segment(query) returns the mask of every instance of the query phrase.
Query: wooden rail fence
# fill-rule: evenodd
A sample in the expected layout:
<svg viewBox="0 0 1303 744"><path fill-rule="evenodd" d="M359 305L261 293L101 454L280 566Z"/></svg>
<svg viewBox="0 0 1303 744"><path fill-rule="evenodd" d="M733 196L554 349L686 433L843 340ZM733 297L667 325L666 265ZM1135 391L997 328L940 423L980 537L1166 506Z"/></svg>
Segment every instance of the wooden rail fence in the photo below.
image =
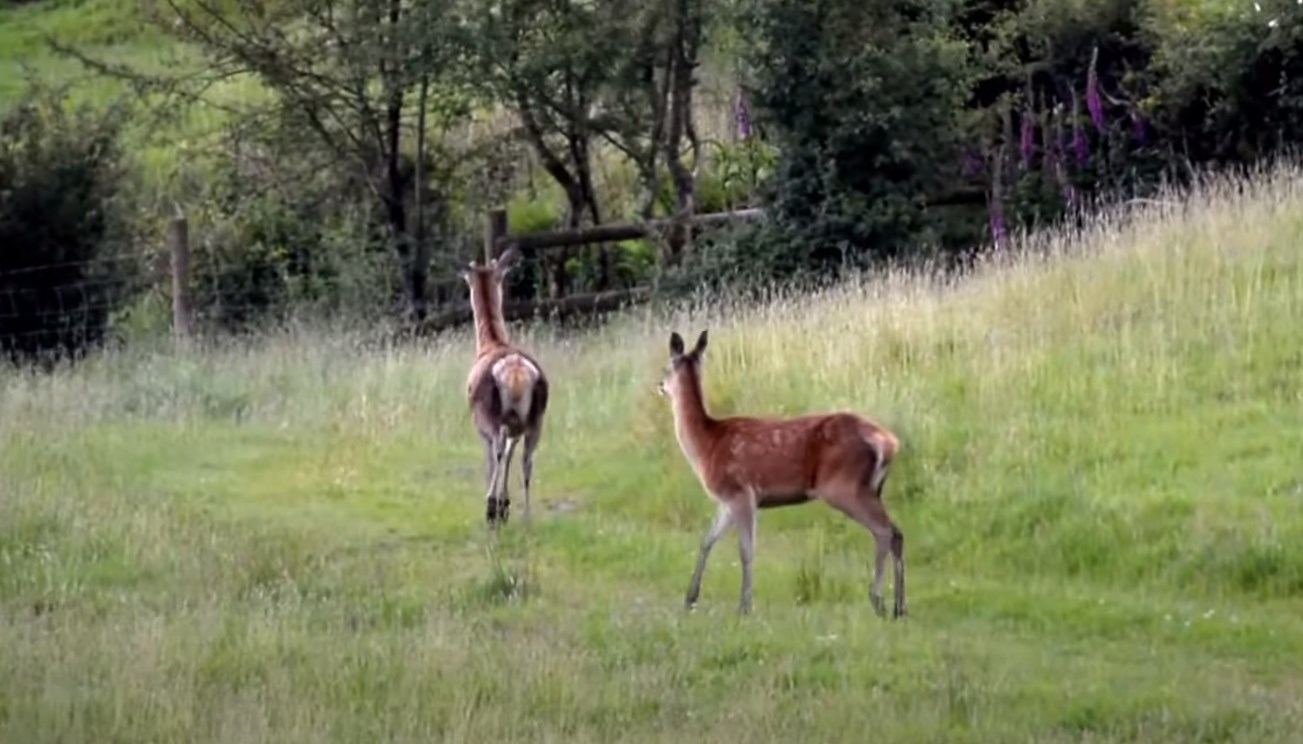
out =
<svg viewBox="0 0 1303 744"><path fill-rule="evenodd" d="M678 224L672 219L665 219L513 235L509 233L506 209L494 209L487 215L484 248L485 261L500 255L513 245L528 257L556 248L595 244L660 235ZM540 316L558 319L606 313L644 301L650 297L651 287L642 286L626 289L577 294L557 298L537 300L504 300L503 312L508 321ZM168 240L171 257L173 326L174 335L179 339L189 338L194 327L190 285L191 256L187 220L179 214L169 224ZM421 325L418 332L429 333L471 322L472 312L469 303L464 301L431 314ZM756 207L726 212L702 214L687 218L686 223L693 228L707 228L765 218L765 211Z"/></svg>

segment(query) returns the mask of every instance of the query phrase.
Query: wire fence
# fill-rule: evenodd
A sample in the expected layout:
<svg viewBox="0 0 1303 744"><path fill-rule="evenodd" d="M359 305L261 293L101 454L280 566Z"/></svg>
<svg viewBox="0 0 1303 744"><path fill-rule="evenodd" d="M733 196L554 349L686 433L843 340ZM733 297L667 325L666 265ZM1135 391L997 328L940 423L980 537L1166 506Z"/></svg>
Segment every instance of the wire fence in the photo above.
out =
<svg viewBox="0 0 1303 744"><path fill-rule="evenodd" d="M158 248L0 269L0 350L47 345L73 345L103 337L123 311L145 310L148 325L168 324L177 337L188 337L201 327L237 325L247 327L294 310L295 299L285 295L285 276L262 277L267 286L241 283L246 264L224 265L212 254L191 255L190 232L185 217L176 217L169 223L164 251ZM640 235L652 236L678 223L674 220L511 235L507 231L506 211L496 208L487 215L484 256L495 256L513 245L529 256L541 259L552 249L610 242ZM556 318L579 314L599 315L646 299L649 291L647 285L617 290L581 293L538 300L507 300L503 310L509 321L539 315ZM449 267L428 277L432 302L420 331L436 331L470 321L471 315L466 296L455 290L461 279ZM699 215L687 219L693 230L763 216L761 210L751 209L734 212ZM364 297L374 312L379 294ZM329 286L316 288L318 294L330 295Z"/></svg>

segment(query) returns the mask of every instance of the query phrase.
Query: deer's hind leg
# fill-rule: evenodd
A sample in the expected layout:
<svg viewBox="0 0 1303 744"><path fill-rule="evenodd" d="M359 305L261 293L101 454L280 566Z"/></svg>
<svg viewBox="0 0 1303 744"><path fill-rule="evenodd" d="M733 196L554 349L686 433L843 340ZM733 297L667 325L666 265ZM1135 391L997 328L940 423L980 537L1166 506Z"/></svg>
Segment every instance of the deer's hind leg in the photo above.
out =
<svg viewBox="0 0 1303 744"><path fill-rule="evenodd" d="M887 615L883 592L886 559L889 554L896 552L895 575L895 597L893 615L899 617L904 615L903 559L903 536L891 520L878 494L867 479L876 476L876 466L863 478L838 478L818 488L818 495L830 505L866 528L874 538L875 544L874 577L869 589L869 597L875 613L881 616ZM882 475L877 473L879 488Z"/></svg>
<svg viewBox="0 0 1303 744"><path fill-rule="evenodd" d="M890 531L889 549L893 559L893 582L894 586L893 617L900 618L906 615L905 591L904 534L889 517L882 499L882 491L892 460L892 450L887 450L879 461L876 457L875 462L868 474L869 488L861 490L861 499L867 501L871 514L880 515L879 519L889 525ZM880 540L875 580L878 596L881 597L882 569L883 559Z"/></svg>
<svg viewBox="0 0 1303 744"><path fill-rule="evenodd" d="M494 439L490 434L480 433L485 453L484 486L486 494L489 493L493 483L493 477L496 466L496 452Z"/></svg>
<svg viewBox="0 0 1303 744"><path fill-rule="evenodd" d="M492 443L492 455L493 467L486 494L486 521L492 526L496 523L505 523L509 515L509 500L506 487L510 460L519 439L508 436L505 428L499 430Z"/></svg>
<svg viewBox="0 0 1303 744"><path fill-rule="evenodd" d="M873 534L875 541L875 562L874 577L870 589L870 598L876 613L885 617L886 611L883 590L885 562L889 553L893 554L894 596L892 616L897 619L905 614L904 601L903 534L891 520L881 500L874 494L864 494L861 499L863 517L857 517Z"/></svg>
<svg viewBox="0 0 1303 744"><path fill-rule="evenodd" d="M529 525L531 521L531 500L530 491L533 473L534 455L541 438L542 430L541 421L537 424L527 429L524 435L524 447L521 464L525 514L525 525Z"/></svg>

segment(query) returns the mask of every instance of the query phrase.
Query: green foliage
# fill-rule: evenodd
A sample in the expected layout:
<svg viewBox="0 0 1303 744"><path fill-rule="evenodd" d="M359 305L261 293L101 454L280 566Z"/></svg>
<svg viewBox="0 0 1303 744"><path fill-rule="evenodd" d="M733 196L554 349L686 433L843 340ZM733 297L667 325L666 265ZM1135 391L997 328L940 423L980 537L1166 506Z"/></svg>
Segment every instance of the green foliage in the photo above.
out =
<svg viewBox="0 0 1303 744"><path fill-rule="evenodd" d="M524 195L516 194L507 205L508 229L513 234L520 234L557 229L561 224L563 217L562 210L549 201L529 198Z"/></svg>
<svg viewBox="0 0 1303 744"><path fill-rule="evenodd" d="M884 258L926 259L967 253L988 239L1055 223L1096 203L1146 194L1212 167L1251 165L1303 140L1303 7L1292 0L1234 3L1157 0L893 0L885 3L777 0L589 3L518 0L495 5L403 4L398 23L389 21L381 0L258 2L246 0L197 5L128 7L118 0L88 0L0 5L0 106L12 104L27 64L45 77L74 81L75 101L101 101L125 88L122 80L93 76L44 47L45 34L136 73L145 115L126 124L129 154L144 173L184 163L194 181L228 178L244 155L209 136L225 128L279 127L276 153L238 201L209 209L195 235L206 240L204 303L214 314L218 295L253 309L222 324L239 325L325 307L395 308L394 286L414 287L419 278L413 230L423 234L438 303L453 297L440 282L446 262L479 251L485 210L509 202L513 231L544 229L595 206L605 223L673 212L676 195L664 162L665 98L679 14L701 19L706 48L700 50L695 97L701 162L695 163L697 212L765 205L772 216L766 226L695 238L696 249L663 277L646 243L554 252L567 271L533 262L512 279L512 297L537 298L554 281L562 293L662 279L659 286L676 295L734 280L750 284L818 278ZM417 96L427 79L424 223L415 227ZM751 135L732 142L728 113L739 77L755 110ZM338 199L313 181L310 197L264 191L315 176L332 183ZM168 183L155 201L168 207L203 192ZM199 95L214 106L175 107L162 90ZM398 126L387 133L387 91L402 93ZM543 154L556 155L570 175L559 179ZM1092 117L1087 80L1094 79L1100 111ZM145 133L157 133L146 152L132 149ZM535 203L536 179L552 180ZM375 255L386 242L394 256Z"/></svg>
<svg viewBox="0 0 1303 744"><path fill-rule="evenodd" d="M141 269L128 227L131 186L117 142L124 120L120 108L96 113L85 107L70 108L63 93L35 87L0 120L0 354L25 359L80 353L105 339L111 314L138 289Z"/></svg>
<svg viewBox="0 0 1303 744"><path fill-rule="evenodd" d="M166 189L189 218L192 256L191 285L195 313L201 327L212 332L247 331L290 319L351 317L356 321L373 322L401 305L400 267L366 184L353 163L320 158L317 142L304 142L294 129L274 122L265 128L227 126L202 147L186 150L168 178ZM405 173L411 174L412 164L403 162Z"/></svg>
<svg viewBox="0 0 1303 744"><path fill-rule="evenodd" d="M1303 6L1290 0L1263 0L1244 8L1206 4L1158 3L1148 27L1155 37L1153 99L1147 103L1161 123L1181 133L1185 156L1196 162L1251 163L1303 142Z"/></svg>
<svg viewBox="0 0 1303 744"><path fill-rule="evenodd" d="M659 252L657 244L652 240L643 238L621 241L614 245L614 255L613 280L616 287L633 287L647 284L656 274Z"/></svg>
<svg viewBox="0 0 1303 744"><path fill-rule="evenodd" d="M718 180L729 208L751 203L758 198L760 185L766 183L772 176L778 152L773 146L757 137L748 137L737 142L722 144L711 153L709 174Z"/></svg>
<svg viewBox="0 0 1303 744"><path fill-rule="evenodd" d="M1174 3L1161 0L1040 0L1016 3L971 3L960 24L966 37L980 48L986 77L974 91L973 146L983 154L981 167L968 174L972 183L985 185L991 193L993 225L999 212L1014 227L1055 220L1064 209L1080 209L1092 200L1151 193L1169 181L1181 182L1208 166L1243 166L1263 161L1289 149L1303 135L1300 26L1303 16L1298 4L1284 1L1243 5Z"/></svg>
<svg viewBox="0 0 1303 744"><path fill-rule="evenodd" d="M746 251L777 277L808 270L820 273L844 264L863 265L870 257L899 255L917 245L939 240L923 205L946 194L957 170L961 115L971 77L966 46L948 32L950 4L904 1L867 5L849 0L764 0L755 4L753 49L749 55L757 119L772 134L780 153L768 196L775 218Z"/></svg>
<svg viewBox="0 0 1303 744"><path fill-rule="evenodd" d="M400 302L396 261L383 238L376 236L364 211L346 199L334 200L330 185L322 183L317 191L309 181L300 181L292 191L275 190L273 180L251 194L247 190L257 182L254 172L245 172L212 182L196 215L197 231L203 238L194 249L193 298L198 318L214 329L246 331L289 318L347 316L356 320L379 319Z"/></svg>

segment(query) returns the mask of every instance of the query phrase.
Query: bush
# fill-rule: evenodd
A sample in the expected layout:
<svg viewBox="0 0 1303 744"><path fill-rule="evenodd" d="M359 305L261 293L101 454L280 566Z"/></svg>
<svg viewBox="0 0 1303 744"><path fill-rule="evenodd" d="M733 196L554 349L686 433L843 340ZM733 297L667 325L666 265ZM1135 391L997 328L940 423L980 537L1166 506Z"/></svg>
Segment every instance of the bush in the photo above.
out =
<svg viewBox="0 0 1303 744"><path fill-rule="evenodd" d="M0 352L13 360L36 360L78 355L105 340L111 315L141 287L140 253L133 250L125 195L129 182L118 142L126 114L119 107L103 111L69 107L62 93L34 87L0 119Z"/></svg>
<svg viewBox="0 0 1303 744"><path fill-rule="evenodd" d="M973 91L968 179L989 193L992 235L1018 227L1029 228L1057 219L1067 209L1089 208L1093 201L1147 195L1209 167L1246 166L1274 158L1303 138L1303 8L1292 0L1275 0L1245 5L1170 3L1147 0L1033 0L1006 4L997 12L976 13L977 2L961 20L962 32L983 55L984 75Z"/></svg>
<svg viewBox="0 0 1303 744"><path fill-rule="evenodd" d="M1151 107L1160 125L1180 138L1181 154L1196 163L1239 164L1261 161L1303 140L1303 7L1295 0L1260 0L1253 8L1213 4L1158 4L1146 28L1155 40Z"/></svg>
<svg viewBox="0 0 1303 744"><path fill-rule="evenodd" d="M1258 165L1303 142L1303 6L1293 0L1271 0L1247 5L1169 3L1156 0L896 0L867 6L850 0L758 0L749 21L751 80L757 118L774 136L781 155L767 187L770 224L715 258L746 263L731 273L763 274L779 280L804 274L826 275L874 257L957 257L987 238L998 243L1015 230L1041 228L1115 198L1145 196L1206 169Z"/></svg>
<svg viewBox="0 0 1303 744"><path fill-rule="evenodd" d="M773 218L738 248L740 258L758 265L749 268L783 279L804 272L826 274L845 264L862 265L876 258L900 256L916 245L938 242L942 236L927 215L927 203L947 197L956 179L962 115L971 75L967 46L948 31L949 4L902 0L866 5L855 0L760 0L751 21L756 31L749 55L757 120L775 135L779 156L767 195Z"/></svg>
<svg viewBox="0 0 1303 744"><path fill-rule="evenodd" d="M366 193L350 180L348 168L317 167L300 151L269 136L241 140L232 135L214 160L194 164L193 186L185 197L192 224L192 299L197 320L203 328L225 331L246 331L294 318L346 317L366 321L393 311L402 301L401 270L385 236L383 224L373 214Z"/></svg>

